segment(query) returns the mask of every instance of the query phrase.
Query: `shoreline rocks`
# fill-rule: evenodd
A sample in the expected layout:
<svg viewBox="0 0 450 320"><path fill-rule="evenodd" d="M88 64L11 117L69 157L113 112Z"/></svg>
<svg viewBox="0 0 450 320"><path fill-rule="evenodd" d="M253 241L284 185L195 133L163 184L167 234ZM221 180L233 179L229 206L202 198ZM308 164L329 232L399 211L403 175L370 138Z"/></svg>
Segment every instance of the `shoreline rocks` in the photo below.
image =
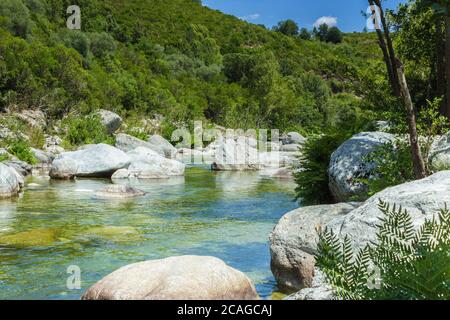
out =
<svg viewBox="0 0 450 320"><path fill-rule="evenodd" d="M244 273L230 267L218 258L198 256L178 256L164 259L139 262L125 266L109 274L88 289L82 296L81 300L255 300L259 298L251 281Z"/></svg>
<svg viewBox="0 0 450 320"><path fill-rule="evenodd" d="M314 274L315 259L314 255L317 249L318 234L317 231L324 228L331 221L337 217L344 216L359 206L359 203L340 203L331 205L323 205L304 207L296 209L284 215L275 227L269 237L270 244L271 264L271 269L280 289L289 292L294 292L306 287L311 287Z"/></svg>
<svg viewBox="0 0 450 320"><path fill-rule="evenodd" d="M115 147L125 152L129 152L139 147L144 147L148 149L152 150L156 152L160 155L164 157L165 155L164 151L161 146L155 145L151 143L144 141L130 135L122 133L121 133L116 136L116 140Z"/></svg>

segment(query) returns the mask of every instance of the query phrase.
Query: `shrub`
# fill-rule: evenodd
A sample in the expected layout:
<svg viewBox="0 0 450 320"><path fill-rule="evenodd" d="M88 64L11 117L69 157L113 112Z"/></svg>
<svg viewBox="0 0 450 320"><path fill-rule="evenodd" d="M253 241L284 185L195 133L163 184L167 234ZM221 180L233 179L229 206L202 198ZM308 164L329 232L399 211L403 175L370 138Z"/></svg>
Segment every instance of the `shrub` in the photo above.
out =
<svg viewBox="0 0 450 320"><path fill-rule="evenodd" d="M297 185L296 190L296 200L301 200L302 204L307 205L324 204L333 202L333 198L329 188L328 168L331 155L342 143L350 137L350 134L336 131L336 132L310 137L305 144L302 150L302 154L298 159L298 170L294 175L295 181Z"/></svg>
<svg viewBox="0 0 450 320"><path fill-rule="evenodd" d="M392 207L380 201L379 207L383 215L378 226L377 239L377 244L368 245L354 254L350 238L346 237L342 243L336 235L329 229L320 234L318 246L317 265L324 273L328 282L334 289L335 295L341 299L359 299L434 300L450 300L450 211L446 208L440 211L437 219L426 221L418 231L414 230L412 219L408 212L402 208Z"/></svg>
<svg viewBox="0 0 450 320"><path fill-rule="evenodd" d="M7 147L6 147L9 153L15 156L20 160L28 163L33 165L37 163L37 161L31 149L29 144L26 140L22 139L11 139L6 142Z"/></svg>
<svg viewBox="0 0 450 320"><path fill-rule="evenodd" d="M98 115L89 115L84 117L74 116L67 118L63 123L66 127L66 134L65 139L69 144L73 146L77 146L87 144L94 144L101 143L114 144L114 138L108 135L107 129L102 124Z"/></svg>
<svg viewBox="0 0 450 320"><path fill-rule="evenodd" d="M399 139L394 142L384 144L365 157L365 162L373 163L374 167L369 178L360 179L358 180L368 186L367 196L371 196L380 191L388 187L398 185L415 179L412 160L410 145L406 140Z"/></svg>

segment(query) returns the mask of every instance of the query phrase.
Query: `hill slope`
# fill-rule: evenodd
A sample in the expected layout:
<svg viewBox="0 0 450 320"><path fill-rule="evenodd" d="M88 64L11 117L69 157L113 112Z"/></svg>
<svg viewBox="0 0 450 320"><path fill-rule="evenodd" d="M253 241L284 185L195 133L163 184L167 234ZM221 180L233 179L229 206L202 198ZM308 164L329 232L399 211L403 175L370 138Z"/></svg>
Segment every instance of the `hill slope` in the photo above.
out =
<svg viewBox="0 0 450 320"><path fill-rule="evenodd" d="M54 120L70 114L85 114L99 108L111 109L126 117L143 115L162 114L173 122L203 119L226 126L247 128L257 126L284 129L297 129L304 132L320 131L324 128L355 122L356 118L370 118L371 104L363 99L373 70L383 70L374 35L368 34L347 34L343 44L335 45L289 37L204 7L192 0L77 0L3 0L0 4L0 108L41 108ZM73 4L79 5L82 13L82 31L66 29L66 8Z"/></svg>

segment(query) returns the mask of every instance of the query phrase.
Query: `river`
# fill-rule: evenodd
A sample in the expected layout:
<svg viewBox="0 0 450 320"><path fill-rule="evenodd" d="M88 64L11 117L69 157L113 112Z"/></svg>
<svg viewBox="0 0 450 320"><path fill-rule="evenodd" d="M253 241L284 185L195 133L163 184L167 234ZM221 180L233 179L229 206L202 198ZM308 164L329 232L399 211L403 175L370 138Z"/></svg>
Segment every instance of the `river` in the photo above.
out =
<svg viewBox="0 0 450 320"><path fill-rule="evenodd" d="M212 172L205 167L191 167L186 170L186 176L164 180L136 181L131 184L149 193L144 197L125 200L102 200L95 197L95 192L111 181L104 179L79 179L75 181L54 181L45 176L36 175L28 179L24 192L17 198L10 200L0 200L0 299L78 299L88 287L109 273L124 265L140 261L178 255L211 255L221 259L231 266L247 274L254 282L261 298L269 299L276 290L276 284L270 270L270 258L268 242L269 234L282 215L299 206L294 202L293 181L262 178L257 172ZM70 265L81 270L81 289L68 290L66 283Z"/></svg>

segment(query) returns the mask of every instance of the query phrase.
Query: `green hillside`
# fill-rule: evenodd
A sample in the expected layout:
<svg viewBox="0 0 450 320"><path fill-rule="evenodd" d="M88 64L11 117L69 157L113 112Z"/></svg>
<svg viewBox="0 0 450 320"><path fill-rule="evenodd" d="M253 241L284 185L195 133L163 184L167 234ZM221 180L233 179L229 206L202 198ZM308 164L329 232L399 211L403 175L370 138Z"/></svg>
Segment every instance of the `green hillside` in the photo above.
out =
<svg viewBox="0 0 450 320"><path fill-rule="evenodd" d="M363 99L369 91L377 90L370 79L374 73L385 73L375 36L371 34L345 34L343 43L337 45L289 37L205 7L193 0L69 0L3 0L0 4L0 109L40 108L52 119L60 119L72 115L87 114L99 108L111 109L130 119L162 113L169 123L186 123L193 119L206 119L210 122L231 127L259 127L300 130L305 133L321 131L325 128L347 124L358 125L371 117L373 106L370 99ZM74 3L81 7L82 31L70 30L66 27L66 8ZM383 108L383 102L378 100L376 108Z"/></svg>

